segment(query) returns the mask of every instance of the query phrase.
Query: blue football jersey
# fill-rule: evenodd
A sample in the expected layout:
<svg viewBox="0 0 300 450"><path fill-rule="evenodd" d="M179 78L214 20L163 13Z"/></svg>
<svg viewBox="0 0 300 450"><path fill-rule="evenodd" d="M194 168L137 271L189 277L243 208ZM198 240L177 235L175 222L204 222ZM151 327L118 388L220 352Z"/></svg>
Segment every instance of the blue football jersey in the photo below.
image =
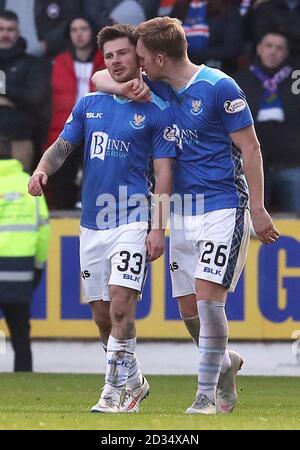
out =
<svg viewBox="0 0 300 450"><path fill-rule="evenodd" d="M246 207L248 202L248 190L242 168L241 153L233 144L229 134L249 126L253 124L253 119L244 94L234 80L221 71L203 65L185 87L179 90L174 90L162 82L149 83L152 90L162 97L170 101L174 109L175 125L177 129L178 145L179 149L174 171L174 192L181 195L192 194L192 213L196 213L196 198L197 194L204 198L204 212L226 208ZM200 211L203 206L200 201Z"/></svg>
<svg viewBox="0 0 300 450"><path fill-rule="evenodd" d="M82 192L82 213L81 222L82 226L92 229L103 229L112 228L128 223L149 219L148 208L149 184L147 176L150 159L176 157L176 149L174 138L170 132L173 120L170 104L153 94L151 102L142 103L118 98L119 97L98 92L89 94L78 101L66 123L60 137L74 144L84 140L84 168Z"/></svg>

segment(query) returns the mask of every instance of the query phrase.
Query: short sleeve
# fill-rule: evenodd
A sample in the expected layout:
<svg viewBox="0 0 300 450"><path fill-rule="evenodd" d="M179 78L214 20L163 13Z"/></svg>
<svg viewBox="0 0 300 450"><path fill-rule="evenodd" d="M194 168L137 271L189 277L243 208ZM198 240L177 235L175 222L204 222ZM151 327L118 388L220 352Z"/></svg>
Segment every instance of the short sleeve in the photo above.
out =
<svg viewBox="0 0 300 450"><path fill-rule="evenodd" d="M177 156L176 145L176 139L174 126L173 113L173 109L169 106L161 111L159 109L156 113L152 137L152 159L169 158L174 158Z"/></svg>
<svg viewBox="0 0 300 450"><path fill-rule="evenodd" d="M67 120L66 120L64 128L60 135L60 137L74 144L79 142L84 139L84 119L83 108L84 98L81 98L76 104Z"/></svg>
<svg viewBox="0 0 300 450"><path fill-rule="evenodd" d="M253 118L244 93L233 79L229 78L224 78L216 84L215 105L216 109L224 125L227 132L230 133L237 131L253 124Z"/></svg>

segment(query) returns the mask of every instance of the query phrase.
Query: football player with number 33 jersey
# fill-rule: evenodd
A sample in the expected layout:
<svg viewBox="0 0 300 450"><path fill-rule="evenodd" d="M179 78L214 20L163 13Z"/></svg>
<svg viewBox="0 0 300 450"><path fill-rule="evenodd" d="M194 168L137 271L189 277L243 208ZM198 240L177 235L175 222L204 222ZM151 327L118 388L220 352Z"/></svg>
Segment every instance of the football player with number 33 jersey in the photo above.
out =
<svg viewBox="0 0 300 450"><path fill-rule="evenodd" d="M146 257L152 262L163 254L164 248L164 226L159 208L154 207L151 230L148 235L149 211L149 185L147 174L152 158L155 175L155 194L172 194L172 164L176 154L175 142L172 127L173 120L169 103L152 94L150 101L144 104L100 92L85 95L76 104L58 140L46 151L30 180L29 191L32 195L40 195L49 175L55 173L79 142L84 141L84 166L82 196L82 211L80 235L80 259L85 300L90 303L94 317L100 331L100 337L106 352L106 369L105 384L97 404L91 408L91 412L113 413L138 411L140 402L149 394L149 384L141 372L135 354L136 341L135 316L137 298L144 282ZM139 76L140 70L135 48L134 28L128 25L116 25L102 29L98 36L98 46L103 52L107 69L114 80L123 82Z"/></svg>

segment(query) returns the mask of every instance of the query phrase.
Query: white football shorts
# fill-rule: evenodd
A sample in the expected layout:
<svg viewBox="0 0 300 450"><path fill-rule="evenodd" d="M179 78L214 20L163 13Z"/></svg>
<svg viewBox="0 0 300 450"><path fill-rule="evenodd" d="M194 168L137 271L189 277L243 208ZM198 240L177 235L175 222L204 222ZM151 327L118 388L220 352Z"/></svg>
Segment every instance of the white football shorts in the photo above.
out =
<svg viewBox="0 0 300 450"><path fill-rule="evenodd" d="M133 222L135 223L125 224L113 229L103 230L94 230L80 227L80 258L83 298L85 303L97 300L109 301L109 285L114 285L127 287L141 292L143 286L145 275L146 249L146 241L148 229L148 222Z"/></svg>
<svg viewBox="0 0 300 450"><path fill-rule="evenodd" d="M195 293L195 278L207 280L224 286L229 292L233 292L235 288L245 263L250 234L250 213L248 209L240 208L232 208L213 211L202 215L182 217L174 214L171 221L170 256L170 266L173 298Z"/></svg>

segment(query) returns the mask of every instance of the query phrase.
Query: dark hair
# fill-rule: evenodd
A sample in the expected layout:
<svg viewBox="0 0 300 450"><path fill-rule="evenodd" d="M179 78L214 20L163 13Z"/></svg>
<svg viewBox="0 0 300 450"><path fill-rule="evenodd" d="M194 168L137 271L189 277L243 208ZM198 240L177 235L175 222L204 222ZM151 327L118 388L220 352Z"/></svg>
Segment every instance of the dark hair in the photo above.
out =
<svg viewBox="0 0 300 450"><path fill-rule="evenodd" d="M71 27L71 26L75 20L82 20L86 22L89 25L92 32L95 37L97 34L97 27L94 21L89 18L88 16L82 15L79 14L79 15L73 17L69 22L66 29L66 33L68 38L70 37Z"/></svg>
<svg viewBox="0 0 300 450"><path fill-rule="evenodd" d="M287 47L289 48L290 44L288 35L284 32L279 30L269 30L262 34L259 39L258 44L260 44L264 38L268 35L274 35L279 36L285 39L287 43Z"/></svg>
<svg viewBox="0 0 300 450"><path fill-rule="evenodd" d="M136 46L137 40L134 34L134 30L135 30L134 26L126 24L116 24L112 26L106 26L98 33L97 38L97 43L100 50L103 51L103 47L106 42L120 38L127 37L133 46Z"/></svg>
<svg viewBox="0 0 300 450"><path fill-rule="evenodd" d="M0 18L9 21L14 21L18 23L19 23L19 21L18 16L12 11L8 10L4 10L0 12Z"/></svg>
<svg viewBox="0 0 300 450"><path fill-rule="evenodd" d="M89 26L92 34L90 44L93 50L92 51L92 58L97 50L97 44L96 40L97 34L97 28L95 22L88 17L89 16L82 15L78 15L73 17L69 22L66 28L65 32L65 36L67 43L67 47L71 52L72 54L74 51L74 47L72 43L71 36L71 26L75 20L82 20L86 22Z"/></svg>

